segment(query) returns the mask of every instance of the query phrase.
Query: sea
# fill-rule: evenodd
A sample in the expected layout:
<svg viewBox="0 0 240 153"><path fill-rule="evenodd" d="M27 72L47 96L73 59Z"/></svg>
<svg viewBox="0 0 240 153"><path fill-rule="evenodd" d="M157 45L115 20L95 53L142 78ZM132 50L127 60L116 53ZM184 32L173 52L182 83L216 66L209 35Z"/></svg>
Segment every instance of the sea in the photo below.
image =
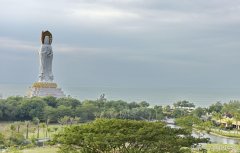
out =
<svg viewBox="0 0 240 153"><path fill-rule="evenodd" d="M228 102L231 100L240 100L240 88L202 88L182 87L173 88L175 87L163 88L153 88L131 87L91 87L71 85L60 85L60 86L66 95L75 98L79 99L80 101L87 100L95 100L99 98L101 94L105 94L105 97L109 100L123 100L129 102L139 102L144 101L149 102L151 106L158 105L171 105L176 102L182 100L186 100L193 103L197 106L203 107L207 107L212 104L218 101L223 103ZM10 96L25 96L31 84L0 84L0 98L6 98Z"/></svg>

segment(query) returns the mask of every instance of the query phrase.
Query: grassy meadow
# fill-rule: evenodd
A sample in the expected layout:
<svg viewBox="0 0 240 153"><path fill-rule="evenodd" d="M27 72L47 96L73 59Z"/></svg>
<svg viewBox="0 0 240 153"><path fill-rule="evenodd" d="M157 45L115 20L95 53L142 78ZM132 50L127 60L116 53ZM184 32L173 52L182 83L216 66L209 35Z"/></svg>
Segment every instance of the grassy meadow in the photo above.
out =
<svg viewBox="0 0 240 153"><path fill-rule="evenodd" d="M43 138L47 137L51 138L57 131L62 129L63 127L62 125L58 124L50 124L49 123L48 128L44 125L42 126L40 123L39 130L39 138ZM3 133L8 134L6 133L11 133L11 125L13 125L16 123L14 122L0 122L0 132ZM29 127L29 139L33 137L36 138L37 138L37 125L34 124L30 124ZM26 137L26 133L27 129L25 124L23 121L20 126L19 132L24 134L25 138ZM46 137L46 133L47 131L47 135Z"/></svg>
<svg viewBox="0 0 240 153"><path fill-rule="evenodd" d="M6 153L57 153L57 149L58 151L57 147L52 147L49 146L45 147L38 147L32 148L21 150L13 150Z"/></svg>

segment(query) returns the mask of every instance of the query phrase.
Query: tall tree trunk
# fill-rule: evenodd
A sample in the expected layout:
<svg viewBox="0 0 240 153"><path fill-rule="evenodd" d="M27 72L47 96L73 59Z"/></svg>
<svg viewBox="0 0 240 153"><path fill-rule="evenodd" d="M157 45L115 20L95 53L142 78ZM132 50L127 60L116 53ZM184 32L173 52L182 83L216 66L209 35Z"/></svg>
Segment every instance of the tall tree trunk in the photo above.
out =
<svg viewBox="0 0 240 153"><path fill-rule="evenodd" d="M29 130L28 132L29 128L29 124L27 124L27 130L26 135L26 139L28 139L28 134Z"/></svg>
<svg viewBox="0 0 240 153"><path fill-rule="evenodd" d="M18 125L17 127L17 131L19 134L20 130L20 125Z"/></svg>
<svg viewBox="0 0 240 153"><path fill-rule="evenodd" d="M48 123L46 126L46 137L48 137Z"/></svg>
<svg viewBox="0 0 240 153"><path fill-rule="evenodd" d="M37 138L39 138L39 132L40 126L39 128L39 124L38 122L37 129Z"/></svg>
<svg viewBox="0 0 240 153"><path fill-rule="evenodd" d="M238 119L236 122L236 127L237 133L238 135L238 128L239 130L238 123Z"/></svg>

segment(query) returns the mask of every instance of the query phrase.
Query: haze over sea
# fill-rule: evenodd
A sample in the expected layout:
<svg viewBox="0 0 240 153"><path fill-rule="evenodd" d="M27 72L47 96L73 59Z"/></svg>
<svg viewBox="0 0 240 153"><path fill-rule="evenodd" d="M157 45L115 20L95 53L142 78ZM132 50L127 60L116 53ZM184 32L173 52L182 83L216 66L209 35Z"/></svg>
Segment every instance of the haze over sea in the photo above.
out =
<svg viewBox="0 0 240 153"><path fill-rule="evenodd" d="M231 100L240 100L240 88L195 88L185 87L179 88L181 87L175 88L151 88L131 87L133 88L127 87L89 87L83 86L63 85L59 86L65 91L66 95L70 95L74 98L81 100L90 99L96 100L101 94L105 93L108 100L124 100L130 102L135 101L137 102L142 101L146 101L153 105L165 105L172 104L179 100L187 100L194 103L198 106L208 106L213 103L217 101L225 102L229 102ZM11 96L25 96L28 88L31 84L0 84L0 92L4 98Z"/></svg>

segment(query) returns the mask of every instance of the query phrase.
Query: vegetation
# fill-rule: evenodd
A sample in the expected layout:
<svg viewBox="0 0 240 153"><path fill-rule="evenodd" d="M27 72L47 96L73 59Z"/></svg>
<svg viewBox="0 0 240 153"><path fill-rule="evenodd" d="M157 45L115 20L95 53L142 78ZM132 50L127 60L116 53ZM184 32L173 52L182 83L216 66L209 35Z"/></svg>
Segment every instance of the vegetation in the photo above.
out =
<svg viewBox="0 0 240 153"><path fill-rule="evenodd" d="M86 100L82 102L76 99L68 97L69 98L61 98L57 99L53 97L38 98L36 97L32 98L18 97L10 97L6 99L0 100L0 121L24 121L35 120L34 122L39 125L39 122L43 122L50 123L57 123L65 116L81 118L81 122L85 122L94 120L96 118L116 118L127 119L144 120L148 120L163 119L164 115L163 114L162 107L156 106L153 108L149 108L149 103L145 102L145 101L137 103L135 102L129 103L120 100L116 101L108 101L103 97L101 97L97 100Z"/></svg>
<svg viewBox="0 0 240 153"><path fill-rule="evenodd" d="M8 152L7 150L7 153L57 153L58 148L54 146L49 146L45 147L42 147L28 148L21 150L15 148L11 148Z"/></svg>
<svg viewBox="0 0 240 153"><path fill-rule="evenodd" d="M194 103L190 103L189 101L183 100L184 101L179 101L173 104L174 107L178 108L178 107L182 108L186 107L184 108L194 108L195 107Z"/></svg>
<svg viewBox="0 0 240 153"><path fill-rule="evenodd" d="M160 152L189 152L192 144L198 143L206 140L200 139L200 134L198 139L191 137L190 134L194 129L198 132L211 132L220 135L231 137L240 137L239 127L240 123L240 101L231 101L228 103L217 102L206 108L198 107L195 108L194 104L187 101L179 101L171 105L162 106L156 105L152 107L146 101L129 103L121 100L106 100L105 95L101 95L99 99L95 100L88 100L80 101L70 97L57 99L53 97L46 97L42 98L36 97L31 98L21 97L11 97L0 100L0 122L8 122L8 125L0 124L0 148L17 148L22 149L36 146L36 140L43 138L51 139L56 134L54 143L60 143L62 152L111 152L157 152L156 149ZM168 118L174 118L177 125L181 126L184 129L172 129L166 126L160 121ZM80 122L84 124L79 125Z"/></svg>
<svg viewBox="0 0 240 153"><path fill-rule="evenodd" d="M161 122L157 122L135 121L131 120L111 119L97 119L96 121L86 124L79 126L71 126L67 127L61 132L55 136L55 141L61 144L60 148L62 153L82 153L86 152L100 153L107 152L111 153L118 152L125 153L129 152L144 153L160 153L164 152L175 153L181 153L180 149L183 147L189 147L195 144L202 142L208 142L208 139L200 139L192 137L190 132L183 129L173 129L165 125Z"/></svg>

